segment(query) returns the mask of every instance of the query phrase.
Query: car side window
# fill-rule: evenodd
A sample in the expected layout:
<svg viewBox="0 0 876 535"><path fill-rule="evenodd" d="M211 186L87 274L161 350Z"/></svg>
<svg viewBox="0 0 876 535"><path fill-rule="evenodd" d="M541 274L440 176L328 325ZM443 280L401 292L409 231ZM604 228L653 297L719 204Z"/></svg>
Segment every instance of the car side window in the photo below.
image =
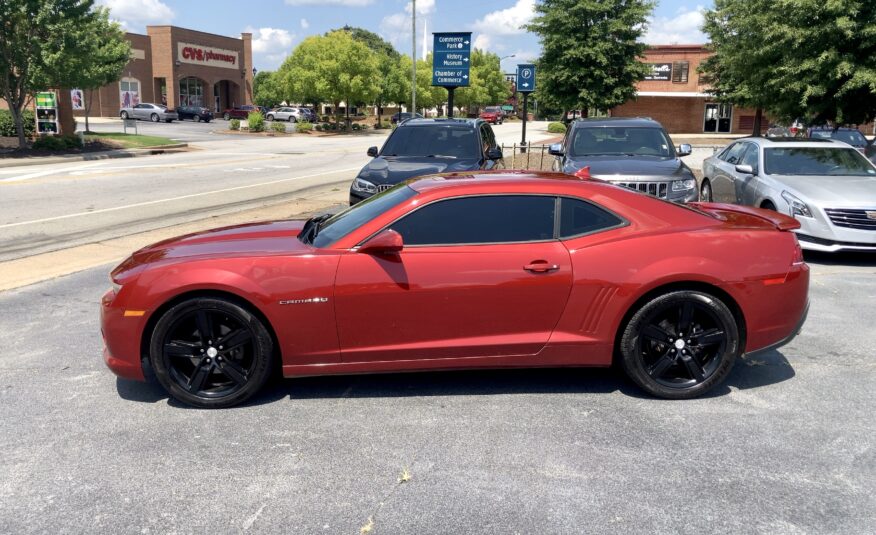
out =
<svg viewBox="0 0 876 535"><path fill-rule="evenodd" d="M746 143L736 142L730 149L725 156L725 161L730 164L739 164L746 146Z"/></svg>
<svg viewBox="0 0 876 535"><path fill-rule="evenodd" d="M578 199L561 197L560 238L570 238L622 225L623 220L607 211L591 203Z"/></svg>
<svg viewBox="0 0 876 535"><path fill-rule="evenodd" d="M405 245L450 245L534 242L554 239L554 219L556 198L552 196L518 195L464 197L439 201L425 206L389 226L401 235Z"/></svg>
<svg viewBox="0 0 876 535"><path fill-rule="evenodd" d="M756 173L759 167L758 164L758 146L753 144L746 144L748 148L745 153L741 158L740 165L747 165L751 166Z"/></svg>
<svg viewBox="0 0 876 535"><path fill-rule="evenodd" d="M484 155L491 146L491 142L489 134L487 130L486 125L482 125L480 128L481 148L481 154Z"/></svg>

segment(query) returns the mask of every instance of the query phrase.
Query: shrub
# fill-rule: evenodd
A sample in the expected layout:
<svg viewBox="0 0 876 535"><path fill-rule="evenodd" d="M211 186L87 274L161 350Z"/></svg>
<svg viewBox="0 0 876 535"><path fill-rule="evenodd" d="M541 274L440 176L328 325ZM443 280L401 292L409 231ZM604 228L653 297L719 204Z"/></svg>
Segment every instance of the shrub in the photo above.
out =
<svg viewBox="0 0 876 535"><path fill-rule="evenodd" d="M351 129L354 131L358 131L360 129L360 125L356 123L354 123L351 125Z"/></svg>
<svg viewBox="0 0 876 535"><path fill-rule="evenodd" d="M551 133L566 133L566 127L563 123L559 122L553 122L548 125L547 131Z"/></svg>
<svg viewBox="0 0 876 535"><path fill-rule="evenodd" d="M259 112L252 112L248 114L247 122L248 120L248 128L250 132L261 132L265 131L265 123L264 116Z"/></svg>
<svg viewBox="0 0 876 535"><path fill-rule="evenodd" d="M231 119L229 122L229 129L233 131L237 131L240 130L240 120L236 119Z"/></svg>
<svg viewBox="0 0 876 535"><path fill-rule="evenodd" d="M0 110L0 137L17 137L15 126L11 113L7 110ZM26 137L33 137L35 130L35 119L33 111L29 110L23 110L23 122L24 132Z"/></svg>
<svg viewBox="0 0 876 535"><path fill-rule="evenodd" d="M35 150L52 151L61 151L71 149L82 148L82 141L80 137L75 135L66 135L64 136L43 136L34 141L32 148Z"/></svg>
<svg viewBox="0 0 876 535"><path fill-rule="evenodd" d="M296 131L299 133L306 133L310 132L313 128L313 124L305 121L304 122L300 122L296 123Z"/></svg>
<svg viewBox="0 0 876 535"><path fill-rule="evenodd" d="M275 121L271 123L271 130L277 133L286 133L286 124L282 122L276 121Z"/></svg>
<svg viewBox="0 0 876 535"><path fill-rule="evenodd" d="M322 131L322 129L323 129L321 124L316 124L314 127L315 130L318 131Z"/></svg>

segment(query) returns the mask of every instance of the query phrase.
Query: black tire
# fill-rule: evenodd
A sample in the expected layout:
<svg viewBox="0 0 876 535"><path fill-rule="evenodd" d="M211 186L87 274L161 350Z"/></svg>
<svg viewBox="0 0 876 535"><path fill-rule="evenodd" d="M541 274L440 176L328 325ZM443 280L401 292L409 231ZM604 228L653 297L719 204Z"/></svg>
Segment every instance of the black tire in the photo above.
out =
<svg viewBox="0 0 876 535"><path fill-rule="evenodd" d="M150 120L153 122L159 122L160 120L160 118L158 114L154 113L152 115L151 113Z"/></svg>
<svg viewBox="0 0 876 535"><path fill-rule="evenodd" d="M705 202L713 202L713 195L711 186L710 182L706 179L704 179L701 185L700 199Z"/></svg>
<svg viewBox="0 0 876 535"><path fill-rule="evenodd" d="M198 114L194 114L192 118L194 122L201 122L201 118Z"/></svg>
<svg viewBox="0 0 876 535"><path fill-rule="evenodd" d="M223 116L224 120L229 121L231 117L230 118L230 114L226 113Z"/></svg>
<svg viewBox="0 0 876 535"><path fill-rule="evenodd" d="M266 116L266 120L269 121L274 121L274 115L270 114Z"/></svg>
<svg viewBox="0 0 876 535"><path fill-rule="evenodd" d="M294 123L298 121L296 119L295 117L290 115L288 119L288 122Z"/></svg>
<svg viewBox="0 0 876 535"><path fill-rule="evenodd" d="M620 356L623 369L633 382L650 394L664 399L688 399L698 397L720 384L726 379L741 351L739 330L734 315L724 302L712 295L697 291L674 291L657 297L649 301L634 314L626 326L620 341Z"/></svg>
<svg viewBox="0 0 876 535"><path fill-rule="evenodd" d="M128 118L128 114L126 111L122 111L120 114L120 116L123 120L127 120Z"/></svg>
<svg viewBox="0 0 876 535"><path fill-rule="evenodd" d="M222 408L234 406L248 399L262 387L270 375L273 352L272 338L260 319L238 303L220 298L194 298L179 303L163 314L155 326L150 342L150 361L158 381L174 399L189 405L204 408Z"/></svg>
<svg viewBox="0 0 876 535"><path fill-rule="evenodd" d="M172 119L165 119L166 124L167 123L170 123L174 120Z"/></svg>
<svg viewBox="0 0 876 535"><path fill-rule="evenodd" d="M760 208L768 210L777 211L775 204L768 200L762 202Z"/></svg>

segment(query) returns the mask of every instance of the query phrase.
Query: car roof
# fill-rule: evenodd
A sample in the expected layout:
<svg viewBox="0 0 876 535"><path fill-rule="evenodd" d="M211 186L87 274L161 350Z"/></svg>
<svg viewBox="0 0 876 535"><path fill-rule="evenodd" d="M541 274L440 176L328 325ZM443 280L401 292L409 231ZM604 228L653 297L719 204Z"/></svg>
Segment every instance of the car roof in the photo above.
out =
<svg viewBox="0 0 876 535"><path fill-rule="evenodd" d="M662 128L662 124L648 117L602 117L600 118L581 118L577 119L572 123L574 128L609 127L639 127Z"/></svg>
<svg viewBox="0 0 876 535"><path fill-rule="evenodd" d="M436 119L424 118L412 118L403 122L399 127L411 127L434 126L467 126L474 127L478 124L484 122L479 119L447 118L440 118Z"/></svg>
<svg viewBox="0 0 876 535"><path fill-rule="evenodd" d="M498 189L529 185L543 187L547 185L560 186L567 183L601 183L603 182L577 178L568 174L552 172L536 172L525 170L495 170L489 171L479 170L471 172L457 172L420 176L408 181L408 186L418 192L423 192L440 189L458 187L470 181L480 187L494 187Z"/></svg>
<svg viewBox="0 0 876 535"><path fill-rule="evenodd" d="M743 137L734 141L746 141L755 143L765 147L776 147L780 146L785 147L789 146L796 147L816 147L833 146L845 148L850 146L838 140L822 138L806 138L782 137L769 138L767 137Z"/></svg>
<svg viewBox="0 0 876 535"><path fill-rule="evenodd" d="M815 131L860 131L856 128L852 127L842 127L820 126L810 127L810 130Z"/></svg>

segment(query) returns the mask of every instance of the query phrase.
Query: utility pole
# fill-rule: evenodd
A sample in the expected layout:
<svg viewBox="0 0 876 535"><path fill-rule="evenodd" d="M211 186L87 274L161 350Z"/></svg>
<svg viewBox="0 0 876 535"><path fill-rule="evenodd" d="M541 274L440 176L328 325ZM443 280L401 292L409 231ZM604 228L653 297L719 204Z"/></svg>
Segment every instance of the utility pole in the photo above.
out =
<svg viewBox="0 0 876 535"><path fill-rule="evenodd" d="M412 83L411 92L411 114L416 114L416 84L417 80L416 73L416 62L417 58L416 49L416 0L412 0L412 56L411 54L412 62L412 68L411 79Z"/></svg>

